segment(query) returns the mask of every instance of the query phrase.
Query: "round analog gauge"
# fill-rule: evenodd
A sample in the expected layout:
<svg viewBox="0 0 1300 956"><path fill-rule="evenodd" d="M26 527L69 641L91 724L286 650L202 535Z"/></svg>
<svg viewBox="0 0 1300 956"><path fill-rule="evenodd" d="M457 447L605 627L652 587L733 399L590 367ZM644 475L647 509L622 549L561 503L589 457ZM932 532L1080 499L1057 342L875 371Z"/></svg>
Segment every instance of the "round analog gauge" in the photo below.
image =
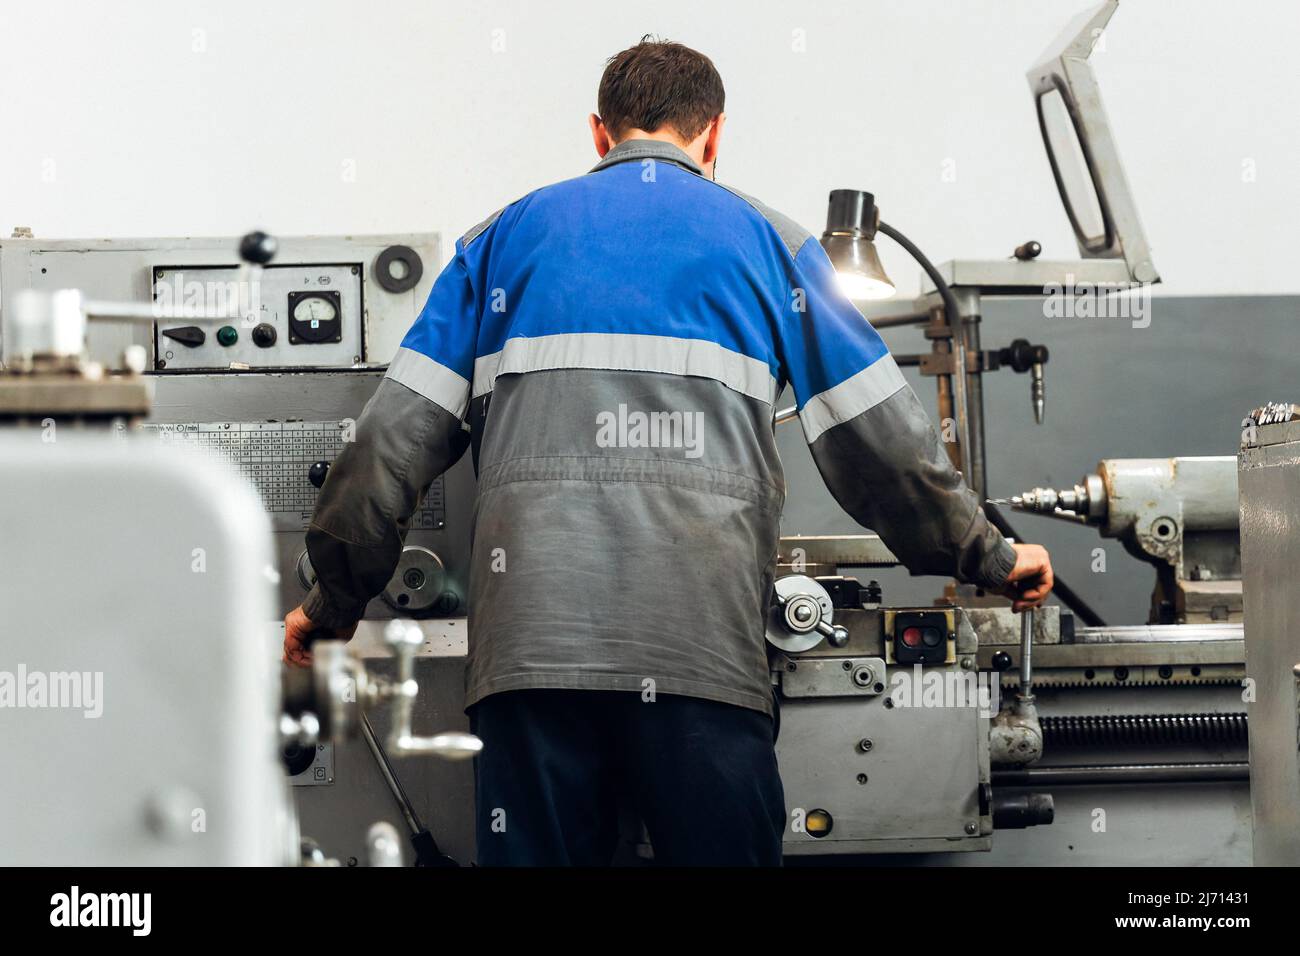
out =
<svg viewBox="0 0 1300 956"><path fill-rule="evenodd" d="M293 319L298 322L311 323L309 322L321 323L332 322L338 318L338 312L336 304L329 298L322 296L309 296L298 299L293 308Z"/></svg>

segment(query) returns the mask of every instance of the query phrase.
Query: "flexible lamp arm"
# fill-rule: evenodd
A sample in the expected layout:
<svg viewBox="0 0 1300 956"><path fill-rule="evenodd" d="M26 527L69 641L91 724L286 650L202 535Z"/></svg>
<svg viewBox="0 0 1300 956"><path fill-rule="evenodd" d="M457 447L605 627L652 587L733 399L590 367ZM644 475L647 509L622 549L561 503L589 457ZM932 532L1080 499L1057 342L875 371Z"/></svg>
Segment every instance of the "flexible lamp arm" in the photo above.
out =
<svg viewBox="0 0 1300 956"><path fill-rule="evenodd" d="M962 470L969 472L971 465L971 446L967 397L967 352L964 326L957 301L950 288L936 267L914 243L899 231L884 221L879 221L877 230L894 240L918 262L934 284L942 301L951 338L951 348L954 366L952 377L954 393L954 404L960 453L959 461Z"/></svg>

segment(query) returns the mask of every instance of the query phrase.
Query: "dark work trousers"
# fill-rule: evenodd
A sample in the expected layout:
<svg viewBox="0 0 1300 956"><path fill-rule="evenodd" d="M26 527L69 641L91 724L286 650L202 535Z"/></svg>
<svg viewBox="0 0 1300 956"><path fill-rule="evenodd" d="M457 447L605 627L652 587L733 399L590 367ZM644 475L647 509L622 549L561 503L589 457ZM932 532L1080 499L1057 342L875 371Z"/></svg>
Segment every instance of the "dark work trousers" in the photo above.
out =
<svg viewBox="0 0 1300 956"><path fill-rule="evenodd" d="M477 861L483 866L608 866L619 841L619 801L629 801L645 823L657 863L674 866L779 866L785 818L783 789L777 772L772 719L758 711L702 699L662 694L647 702L636 692L539 689L502 692L483 699L469 709L472 731L483 740L483 750L475 760Z"/></svg>

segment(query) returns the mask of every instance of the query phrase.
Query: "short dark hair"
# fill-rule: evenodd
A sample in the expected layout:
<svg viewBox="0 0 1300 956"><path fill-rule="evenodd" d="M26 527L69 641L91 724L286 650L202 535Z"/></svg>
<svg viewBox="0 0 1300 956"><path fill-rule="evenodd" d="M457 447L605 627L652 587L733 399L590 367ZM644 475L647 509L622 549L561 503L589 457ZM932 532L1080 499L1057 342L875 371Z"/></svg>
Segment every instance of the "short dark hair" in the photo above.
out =
<svg viewBox="0 0 1300 956"><path fill-rule="evenodd" d="M610 135L619 140L630 128L653 132L668 125L686 141L694 140L724 108L725 93L721 77L708 57L680 43L656 39L647 35L637 44L608 59L598 90L598 113Z"/></svg>

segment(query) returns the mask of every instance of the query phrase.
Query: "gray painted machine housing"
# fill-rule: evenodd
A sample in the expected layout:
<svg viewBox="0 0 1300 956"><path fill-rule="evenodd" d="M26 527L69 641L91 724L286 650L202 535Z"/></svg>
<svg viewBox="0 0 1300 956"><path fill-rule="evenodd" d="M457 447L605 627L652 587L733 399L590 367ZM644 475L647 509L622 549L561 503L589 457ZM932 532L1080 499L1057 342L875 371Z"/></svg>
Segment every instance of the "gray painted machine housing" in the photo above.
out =
<svg viewBox="0 0 1300 956"><path fill-rule="evenodd" d="M1259 425L1254 439L1243 446L1239 459L1240 518L1247 675L1255 693L1250 705L1250 776L1254 826L1254 864L1267 866L1300 864L1300 755L1297 751L1300 705L1300 602L1297 598L1297 569L1300 565L1300 537L1294 530L1300 523L1300 422Z"/></svg>

